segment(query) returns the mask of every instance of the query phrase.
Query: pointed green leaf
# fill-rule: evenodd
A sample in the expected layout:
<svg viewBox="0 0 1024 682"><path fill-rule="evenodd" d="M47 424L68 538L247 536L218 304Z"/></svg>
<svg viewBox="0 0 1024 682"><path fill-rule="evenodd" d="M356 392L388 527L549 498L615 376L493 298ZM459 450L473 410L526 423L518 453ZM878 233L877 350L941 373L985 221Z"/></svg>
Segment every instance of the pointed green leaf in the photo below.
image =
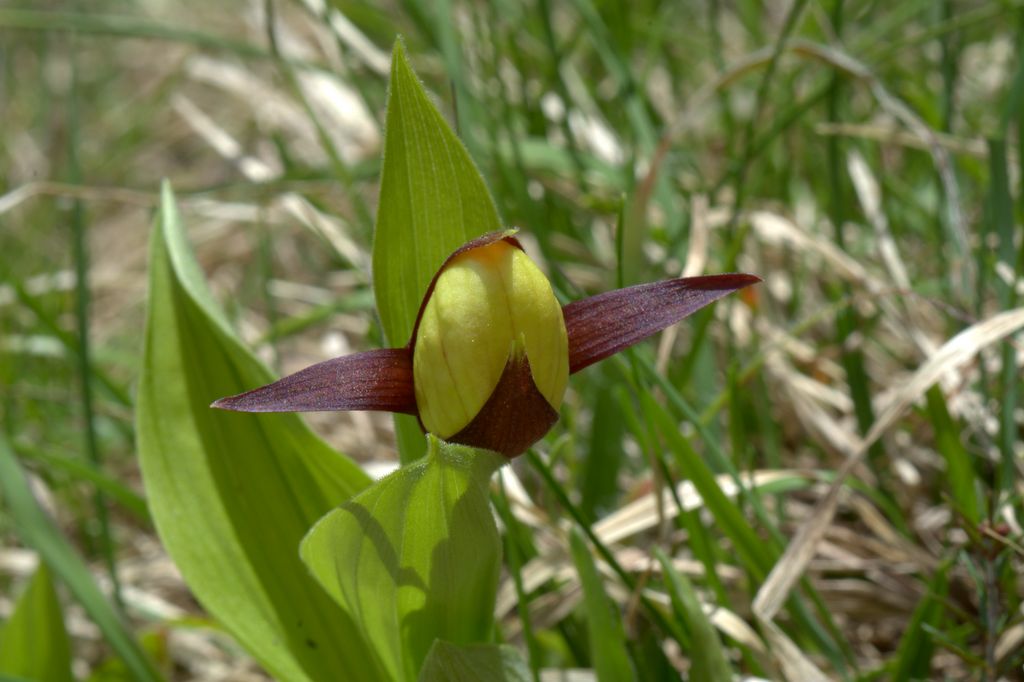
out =
<svg viewBox="0 0 1024 682"><path fill-rule="evenodd" d="M533 678L527 665L520 652L511 646L490 644L458 645L438 639L431 648L417 682L477 682L482 679L492 682L532 682Z"/></svg>
<svg viewBox="0 0 1024 682"><path fill-rule="evenodd" d="M388 99L381 184L373 250L373 282L378 310L386 339L391 346L405 345L409 340L421 301L434 274L450 253L473 237L500 229L499 216L484 181L465 148L432 102L407 61L400 39L394 46ZM412 416L396 415L396 429L403 463L422 456L424 447L418 424Z"/></svg>
<svg viewBox="0 0 1024 682"><path fill-rule="evenodd" d="M574 527L570 536L571 551L584 593L584 602L592 660L597 678L600 682L623 682L636 679L636 674L628 654L621 616L616 606L606 595L601 578L580 528Z"/></svg>
<svg viewBox="0 0 1024 682"><path fill-rule="evenodd" d="M70 682L73 678L71 672L71 649L60 606L49 571L45 563L41 563L26 589L19 599L13 612L0 631L0 675L9 675L42 682Z"/></svg>
<svg viewBox="0 0 1024 682"><path fill-rule="evenodd" d="M207 289L184 235L169 186L164 187L158 225L151 242L149 299L142 375L139 388L137 419L138 447L148 500L159 535L198 599L276 678L284 680L382 679L371 652L350 620L310 576L298 557L299 542L310 526L329 509L363 489L370 480L354 463L330 449L293 414L240 414L209 409L212 400L267 383L273 377L234 337Z"/></svg>
<svg viewBox="0 0 1024 682"><path fill-rule="evenodd" d="M683 653L691 660L689 679L693 682L717 682L721 680L730 680L734 677L720 639L712 624L702 608L691 583L683 574L676 570L671 561L661 550L656 548L655 555L662 566L674 611L685 623L692 642L692 649Z"/></svg>
<svg viewBox="0 0 1024 682"><path fill-rule="evenodd" d="M373 253L374 289L383 327L390 346L404 345L409 339L421 301L434 274L451 252L472 238L501 228L498 214L484 181L465 148L430 99L408 62L401 42L396 40L393 52L386 120L384 157Z"/></svg>
<svg viewBox="0 0 1024 682"><path fill-rule="evenodd" d="M461 644L487 641L491 636L501 548L489 503L487 484L491 475L507 459L495 453L442 442L430 436L427 455L373 484L370 488L324 517L310 532L301 547L302 558L326 589L361 627L367 640L375 644L392 679L414 681L435 638Z"/></svg>
<svg viewBox="0 0 1024 682"><path fill-rule="evenodd" d="M107 641L136 679L145 682L156 682L162 678L95 582L88 567L38 504L32 494L26 476L5 437L0 434L0 493L22 541L37 551L41 558L66 586L101 630Z"/></svg>

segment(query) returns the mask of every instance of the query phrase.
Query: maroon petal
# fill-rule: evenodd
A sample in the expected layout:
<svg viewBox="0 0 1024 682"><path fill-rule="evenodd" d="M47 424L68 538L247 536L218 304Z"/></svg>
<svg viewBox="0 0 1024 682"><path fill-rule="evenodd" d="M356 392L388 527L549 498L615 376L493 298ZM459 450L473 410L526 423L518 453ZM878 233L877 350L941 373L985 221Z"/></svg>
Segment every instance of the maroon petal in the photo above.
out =
<svg viewBox="0 0 1024 682"><path fill-rule="evenodd" d="M732 292L760 281L758 277L746 274L723 274L669 280L619 289L567 304L563 310L568 337L570 373L574 373L616 353L679 321L707 305Z"/></svg>
<svg viewBox="0 0 1024 682"><path fill-rule="evenodd" d="M544 436L558 419L558 412L551 406L535 384L526 352L512 353L492 394L469 424L447 440L458 443L499 452L510 458L521 454L535 442Z"/></svg>
<svg viewBox="0 0 1024 682"><path fill-rule="evenodd" d="M375 410L397 412L417 415L417 410L413 382L412 354L408 348L396 348L370 351L339 357L313 365L265 386L235 396L222 398L214 402L211 407L235 411L256 412L327 411L340 410Z"/></svg>

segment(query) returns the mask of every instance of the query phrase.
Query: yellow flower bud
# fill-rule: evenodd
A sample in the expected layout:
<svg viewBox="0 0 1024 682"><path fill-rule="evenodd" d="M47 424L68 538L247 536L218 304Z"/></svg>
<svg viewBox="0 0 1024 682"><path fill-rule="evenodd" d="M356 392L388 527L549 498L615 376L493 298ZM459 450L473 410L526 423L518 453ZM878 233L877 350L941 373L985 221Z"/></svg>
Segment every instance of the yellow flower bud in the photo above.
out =
<svg viewBox="0 0 1024 682"><path fill-rule="evenodd" d="M567 335L562 310L545 276L521 249L509 239L500 239L455 254L441 270L422 310L414 342L413 365L415 396L421 422L426 430L448 440L470 425L488 401L494 402L497 386L519 386L518 393L544 396L546 410L556 416L568 381L569 360ZM522 383L503 378L516 368L528 368L536 391L521 390ZM515 395L500 399L501 410L521 411L524 417L537 407L520 404ZM521 428L510 421L512 431ZM546 433L549 423L539 433Z"/></svg>

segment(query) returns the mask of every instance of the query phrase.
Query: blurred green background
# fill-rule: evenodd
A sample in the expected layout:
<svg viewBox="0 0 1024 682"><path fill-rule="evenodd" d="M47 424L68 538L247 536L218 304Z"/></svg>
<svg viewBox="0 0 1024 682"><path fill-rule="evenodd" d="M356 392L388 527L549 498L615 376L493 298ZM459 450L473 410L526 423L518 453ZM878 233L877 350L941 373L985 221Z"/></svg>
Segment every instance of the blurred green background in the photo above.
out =
<svg viewBox="0 0 1024 682"><path fill-rule="evenodd" d="M146 510L134 454L133 407L145 303L147 245L161 178L171 179L203 269L240 334L281 374L341 353L381 346L369 272L391 44L401 34L412 64L479 164L506 225L516 225L564 301L631 283L689 274L743 270L766 282L573 379L560 423L537 449L549 469L517 461L496 504L506 525L506 572L499 600L502 638L523 648L544 669L590 668L595 664L565 528L569 504L671 617L682 614L651 551L659 547L709 606L734 672L798 680L804 663L838 679L1024 679L1021 337L986 336L985 322L1002 313L1006 333L1019 329L1023 232L1024 5L1017 1L863 0L804 2L605 0L345 1L7 2L0 5L0 434L25 469L37 498L172 679L261 679L256 666L203 615L160 547ZM752 605L769 569L785 570L789 540L822 510L829 482L882 416L891 416L843 486L809 563L797 565L796 596L773 618ZM667 679L692 671L693 659L636 610L637 597L609 570L604 588L623 610L624 639L641 679ZM387 414L310 415L317 431L376 474L394 465L394 435ZM0 619L10 616L36 561L32 545L6 504L0 506ZM78 678L117 679L108 643L58 581ZM653 494L694 478L698 460L723 483L754 481L758 485L716 503L681 484L675 497ZM929 360L939 363L927 393L908 379ZM941 361L940 347L963 330L960 361ZM684 641L700 641L692 624L680 620Z"/></svg>

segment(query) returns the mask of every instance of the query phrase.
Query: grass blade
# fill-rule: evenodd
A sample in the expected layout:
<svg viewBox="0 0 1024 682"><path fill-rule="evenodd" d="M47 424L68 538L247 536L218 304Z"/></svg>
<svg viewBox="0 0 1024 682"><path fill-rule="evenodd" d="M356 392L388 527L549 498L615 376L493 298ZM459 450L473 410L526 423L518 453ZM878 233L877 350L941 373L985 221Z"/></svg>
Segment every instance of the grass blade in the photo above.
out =
<svg viewBox="0 0 1024 682"><path fill-rule="evenodd" d="M31 459L40 462L52 471L60 471L72 479L86 482L103 492L105 496L133 515L136 519L149 526L152 522L145 498L123 482L83 461L79 458L51 453L47 451L25 447L15 443L15 450L22 459Z"/></svg>
<svg viewBox="0 0 1024 682"><path fill-rule="evenodd" d="M690 680L694 682L714 682L732 679L732 671L718 635L703 609L689 580L674 567L670 559L659 549L655 549L655 556L662 565L674 611L685 622L692 641L692 649L687 653L691 661Z"/></svg>
<svg viewBox="0 0 1024 682"><path fill-rule="evenodd" d="M935 433L936 447L945 460L947 484L958 511L975 526L979 523L982 511L976 491L977 478L970 456L960 438L960 430L949 414L944 397L939 386L934 386L926 393L927 407Z"/></svg>
<svg viewBox="0 0 1024 682"><path fill-rule="evenodd" d="M75 199L72 205L70 217L75 268L75 308L80 396L84 424L83 435L83 448L91 465L98 470L102 470L102 458L98 442L93 391L93 376L89 328L91 312L91 293L89 283L89 259L86 241L87 225L83 205L80 199ZM115 557L116 549L111 532L106 497L101 489L93 488L93 504L97 522L93 533L103 555L112 588L113 599L119 608L123 607ZM78 158L79 134L78 114L79 84L77 60L72 60L71 89L68 107L69 150L68 167L71 182L78 185L81 181L81 171Z"/></svg>
<svg viewBox="0 0 1024 682"><path fill-rule="evenodd" d="M626 639L618 609L605 593L601 578L583 535L579 529L574 527L570 535L570 546L573 559L584 593L584 602L592 660L597 678L601 682L624 682L637 679L626 645Z"/></svg>
<svg viewBox="0 0 1024 682"><path fill-rule="evenodd" d="M940 628L948 595L948 572L952 562L946 561L937 570L928 584L926 593L918 604L910 618L899 645L890 680L923 680L930 678L931 661L935 646L930 631Z"/></svg>
<svg viewBox="0 0 1024 682"><path fill-rule="evenodd" d="M773 561L773 554L768 545L756 534L739 509L722 491L710 469L681 433L669 413L649 395L645 394L642 398L645 409L651 415L673 453L684 476L692 481L716 521L733 544L742 562L757 580L763 580Z"/></svg>

